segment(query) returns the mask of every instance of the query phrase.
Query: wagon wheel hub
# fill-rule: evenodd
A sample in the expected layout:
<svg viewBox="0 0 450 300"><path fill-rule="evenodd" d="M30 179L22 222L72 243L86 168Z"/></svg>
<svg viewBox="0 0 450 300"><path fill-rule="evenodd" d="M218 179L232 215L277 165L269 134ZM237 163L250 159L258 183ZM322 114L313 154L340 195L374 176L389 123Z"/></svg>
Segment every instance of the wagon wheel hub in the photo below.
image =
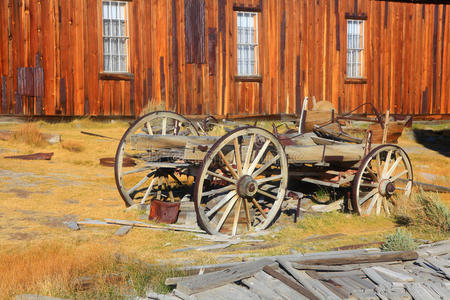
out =
<svg viewBox="0 0 450 300"><path fill-rule="evenodd" d="M388 179L384 179L380 182L379 187L379 191L382 196L390 196L394 194L396 190L395 184L389 180Z"/></svg>
<svg viewBox="0 0 450 300"><path fill-rule="evenodd" d="M237 192L239 196L244 197L251 197L255 195L257 191L257 187L258 187L257 183L254 178L248 175L244 175L238 180L237 185Z"/></svg>

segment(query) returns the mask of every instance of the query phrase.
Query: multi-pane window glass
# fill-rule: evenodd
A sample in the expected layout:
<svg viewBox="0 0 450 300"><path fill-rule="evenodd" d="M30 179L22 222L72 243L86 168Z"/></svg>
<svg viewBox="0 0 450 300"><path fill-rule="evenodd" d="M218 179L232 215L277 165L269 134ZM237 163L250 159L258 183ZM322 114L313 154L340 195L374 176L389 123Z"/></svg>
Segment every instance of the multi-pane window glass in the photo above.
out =
<svg viewBox="0 0 450 300"><path fill-rule="evenodd" d="M347 20L347 77L352 78L359 78L363 77L363 66L364 44L364 20Z"/></svg>
<svg viewBox="0 0 450 300"><path fill-rule="evenodd" d="M104 72L128 72L128 39L129 41L127 26L128 15L127 12L127 2L113 1L102 1L103 21L103 45L104 67Z"/></svg>
<svg viewBox="0 0 450 300"><path fill-rule="evenodd" d="M258 73L257 57L258 45L257 18L257 13L243 12L238 12L237 15L237 74L241 76L246 76L257 75Z"/></svg>

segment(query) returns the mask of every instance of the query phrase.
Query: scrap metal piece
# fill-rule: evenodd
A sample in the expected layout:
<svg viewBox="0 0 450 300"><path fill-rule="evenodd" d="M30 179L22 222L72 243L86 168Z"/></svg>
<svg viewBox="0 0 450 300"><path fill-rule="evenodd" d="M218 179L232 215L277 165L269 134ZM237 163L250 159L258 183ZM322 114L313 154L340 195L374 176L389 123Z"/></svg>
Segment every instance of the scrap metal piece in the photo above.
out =
<svg viewBox="0 0 450 300"><path fill-rule="evenodd" d="M8 159L13 159L32 160L51 160L51 159L54 154L53 152L49 153L38 153L27 155L6 156L3 158Z"/></svg>

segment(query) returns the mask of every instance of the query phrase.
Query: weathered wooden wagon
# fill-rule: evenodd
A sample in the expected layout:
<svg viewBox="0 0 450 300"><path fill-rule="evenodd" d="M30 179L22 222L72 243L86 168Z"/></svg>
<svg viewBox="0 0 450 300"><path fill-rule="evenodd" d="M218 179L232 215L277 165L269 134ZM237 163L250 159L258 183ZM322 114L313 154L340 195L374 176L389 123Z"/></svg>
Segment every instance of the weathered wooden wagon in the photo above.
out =
<svg viewBox="0 0 450 300"><path fill-rule="evenodd" d="M316 127L314 132L302 133L273 134L262 128L250 126L239 127L220 137L205 135L207 121L202 127L203 135L199 135L197 125L182 116L171 112L154 112L140 118L128 129L122 138L116 153L115 170L116 183L120 193L127 206L139 203L143 204L153 201L173 203L179 202L194 185L193 199L199 225L211 234L237 235L250 231L263 230L272 224L280 214L281 205L287 194L288 180L299 180L315 184L337 188L346 187L353 190L351 205L353 210L361 215L380 214L389 214L393 206L404 198L408 198L412 188L413 172L409 157L402 148L393 144L370 144L370 136L364 141L344 134L337 136L323 135L330 124Z"/></svg>

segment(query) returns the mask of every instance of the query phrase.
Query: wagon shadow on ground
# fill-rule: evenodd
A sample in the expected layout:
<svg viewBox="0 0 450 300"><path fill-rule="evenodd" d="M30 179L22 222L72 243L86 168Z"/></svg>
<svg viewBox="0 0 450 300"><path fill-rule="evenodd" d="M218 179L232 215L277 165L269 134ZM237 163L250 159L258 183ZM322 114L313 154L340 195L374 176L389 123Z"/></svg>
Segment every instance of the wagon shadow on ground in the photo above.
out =
<svg viewBox="0 0 450 300"><path fill-rule="evenodd" d="M445 129L436 131L430 130L418 129L414 129L413 132L416 142L422 145L428 149L436 151L439 153L448 157L450 156L450 129Z"/></svg>

